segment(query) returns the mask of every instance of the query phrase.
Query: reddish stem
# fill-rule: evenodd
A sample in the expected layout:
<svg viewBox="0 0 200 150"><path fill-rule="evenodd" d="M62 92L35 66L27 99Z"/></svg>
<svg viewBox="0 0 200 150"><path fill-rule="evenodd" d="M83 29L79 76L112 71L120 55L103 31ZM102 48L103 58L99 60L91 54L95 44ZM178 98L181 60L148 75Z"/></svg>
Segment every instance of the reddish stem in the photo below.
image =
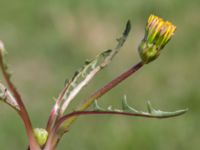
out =
<svg viewBox="0 0 200 150"><path fill-rule="evenodd" d="M128 78L131 75L138 70L144 65L142 61L133 66L129 69L123 73L118 76L114 79L108 83L103 87L98 90L87 99L86 99L83 103L78 109L78 111L82 111L86 109L90 106L91 102L93 102L96 98L96 100L102 96L110 90L116 86L124 80Z"/></svg>
<svg viewBox="0 0 200 150"><path fill-rule="evenodd" d="M66 121L72 117L76 116L85 115L117 115L132 116L140 117L153 118L161 119L175 117L180 115L181 114L176 114L172 116L155 116L147 114L135 113L126 112L116 111L76 111L71 113L70 113L66 115L59 119L59 121L57 122L55 126L55 130L57 130L64 121Z"/></svg>
<svg viewBox="0 0 200 150"><path fill-rule="evenodd" d="M54 124L54 122L56 122L59 117L60 119L60 110L59 112L60 108L61 103L62 104L64 97L64 96L70 85L71 81L69 81L65 86L64 88L59 95L54 106L51 111L50 114L47 124L46 128L48 133L49 133Z"/></svg>
<svg viewBox="0 0 200 150"><path fill-rule="evenodd" d="M20 110L18 112L19 114L22 119L26 129L27 134L29 138L29 141L31 149L36 150L40 150L40 148L37 143L35 139L33 134L33 130L31 122L27 111L23 102L22 101L21 96L20 96L12 82L10 81L9 76L9 75L4 67L4 64L2 54L0 54L0 65L3 75L4 78L10 90L13 94L13 95L15 98L19 106Z"/></svg>
<svg viewBox="0 0 200 150"><path fill-rule="evenodd" d="M124 80L126 79L138 70L144 65L142 61L133 66L129 69L123 73L118 76L114 79L108 83L103 87L98 90L87 99L83 102L83 103L77 110L74 115L73 113L71 114L66 115L65 117L69 119L69 118L73 120L70 120L70 124L66 127L64 127L66 131L67 129L71 123L75 120L78 115L80 115L79 113L84 111L86 109L92 104L94 100L96 100L102 96L107 92L116 86ZM45 150L49 150L50 147L50 150L52 146L54 147L58 144L59 140L59 138L57 136L56 132L59 132L56 130L60 127L59 126L63 120L64 120L62 116L57 122L55 126L56 126L52 132L51 134L50 132L49 138L46 145ZM77 113L78 111L78 114L75 114ZM90 114L92 113L87 113ZM63 132L62 134L64 134Z"/></svg>

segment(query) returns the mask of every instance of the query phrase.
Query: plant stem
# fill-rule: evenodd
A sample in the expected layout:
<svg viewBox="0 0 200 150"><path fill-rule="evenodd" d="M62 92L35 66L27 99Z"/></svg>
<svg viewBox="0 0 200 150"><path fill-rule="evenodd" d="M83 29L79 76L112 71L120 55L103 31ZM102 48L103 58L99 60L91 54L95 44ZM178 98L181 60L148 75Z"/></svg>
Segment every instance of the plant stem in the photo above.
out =
<svg viewBox="0 0 200 150"><path fill-rule="evenodd" d="M112 60L120 50L124 44L128 36L131 29L131 24L129 20L128 20L124 31L121 37L117 39L117 44L115 48L113 49L109 49L105 51L104 51L98 55L88 63L85 64L84 67L77 72L75 74L71 81L70 80L69 87L65 90L64 88L64 93L62 97L60 98L62 99L60 103L61 107L62 108L57 109L56 113L58 113L57 119L61 118L71 102L73 101L76 96L95 76L98 72L99 72L109 64L110 64ZM50 117L50 125L52 119ZM83 78L83 74L85 74L84 76ZM82 79L81 80L81 81L78 80ZM56 119L55 123L57 121Z"/></svg>
<svg viewBox="0 0 200 150"><path fill-rule="evenodd" d="M138 70L144 65L142 61L140 61L140 62L133 66L123 73L118 76L114 79L101 88L95 92L80 105L76 110L78 112L86 110L93 102L102 96L113 88L126 79L133 74ZM63 130L64 128L64 132L55 133L55 132L51 134L55 134L53 136L51 135L49 136L53 138L51 140L51 138L49 139L47 144L54 145L58 143L58 141L63 134L67 131L72 123L76 120L78 116L77 115L73 115L75 116L70 117L66 123L63 123L61 126L63 127L59 127L59 130ZM58 123L60 120L59 118ZM57 130L56 132L58 132Z"/></svg>
<svg viewBox="0 0 200 150"><path fill-rule="evenodd" d="M98 98L99 98L109 91L120 83L124 80L126 79L138 70L143 66L143 62L140 62L138 63L123 73L121 74L117 77L108 83L103 87L98 90L82 103L81 106L79 106L77 110L80 111L82 111L88 108L94 101L94 100L98 100Z"/></svg>
<svg viewBox="0 0 200 150"><path fill-rule="evenodd" d="M55 130L65 121L68 119L70 119L72 117L84 115L114 115L131 116L142 117L149 118L153 118L162 119L175 117L183 114L187 112L185 111L180 112L182 113L178 113L171 115L161 116L151 115L147 113L132 113L128 112L116 111L76 111L71 113L70 113L62 117L57 123L55 127Z"/></svg>
<svg viewBox="0 0 200 150"><path fill-rule="evenodd" d="M20 94L19 94L14 85L11 81L8 73L5 67L5 65L3 59L2 54L0 54L0 67L2 71L3 76L10 90L13 94L13 95L15 98L19 106L19 111L17 111L23 121L25 127L29 140L30 148L33 150L40 150L40 148L35 139L33 134L33 130L31 122L27 111L23 102L22 101Z"/></svg>
<svg viewBox="0 0 200 150"><path fill-rule="evenodd" d="M124 80L126 79L133 74L138 70L144 65L142 61L138 63L130 68L126 71L121 74L114 79L108 83L103 87L99 89L83 102L76 110L77 111L83 111L87 109L93 102L102 96L116 86ZM68 123L64 125L66 129L67 128L68 128L73 122L77 117L73 117L69 119Z"/></svg>
<svg viewBox="0 0 200 150"><path fill-rule="evenodd" d="M60 119L60 115L61 115L59 112L61 105L64 100L64 95L65 97L66 92L68 89L70 85L71 81L69 81L69 82L65 84L64 88L59 95L54 106L51 111L47 124L46 129L48 133L49 133L52 128L54 124L54 122L56 122L59 117Z"/></svg>

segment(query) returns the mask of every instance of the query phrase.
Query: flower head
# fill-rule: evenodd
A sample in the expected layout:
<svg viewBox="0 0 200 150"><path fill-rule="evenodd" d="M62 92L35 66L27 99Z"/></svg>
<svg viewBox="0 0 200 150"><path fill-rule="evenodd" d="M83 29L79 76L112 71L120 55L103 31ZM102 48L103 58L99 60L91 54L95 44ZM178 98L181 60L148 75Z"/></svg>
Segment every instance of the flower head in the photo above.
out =
<svg viewBox="0 0 200 150"><path fill-rule="evenodd" d="M164 48L164 47L169 41L173 35L176 29L176 25L175 27L171 22L167 21L165 21L161 18L158 17L154 15L151 15L148 19L147 24L145 30L145 34L144 38L141 43L139 47L139 52L142 59L144 63L148 63L152 61L158 57L160 53L160 50Z"/></svg>

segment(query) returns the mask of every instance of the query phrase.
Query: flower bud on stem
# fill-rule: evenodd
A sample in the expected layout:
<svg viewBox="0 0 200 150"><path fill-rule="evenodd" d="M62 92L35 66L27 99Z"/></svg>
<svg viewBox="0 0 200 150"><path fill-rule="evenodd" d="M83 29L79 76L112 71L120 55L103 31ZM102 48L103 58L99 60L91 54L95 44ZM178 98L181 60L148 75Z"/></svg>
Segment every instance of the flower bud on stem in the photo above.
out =
<svg viewBox="0 0 200 150"><path fill-rule="evenodd" d="M176 26L175 26L171 23L168 21L164 21L163 19L153 15L151 15L148 20L147 23L145 30L145 34L144 38L141 42L138 48L139 53L142 60L145 64L146 64L154 60L159 56L160 52L173 36L176 29Z"/></svg>

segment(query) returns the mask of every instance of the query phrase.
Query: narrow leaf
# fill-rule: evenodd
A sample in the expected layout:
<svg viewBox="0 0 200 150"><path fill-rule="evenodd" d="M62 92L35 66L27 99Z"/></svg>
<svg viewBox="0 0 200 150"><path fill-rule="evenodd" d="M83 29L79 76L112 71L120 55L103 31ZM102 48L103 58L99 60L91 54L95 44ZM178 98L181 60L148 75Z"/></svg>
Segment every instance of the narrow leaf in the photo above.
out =
<svg viewBox="0 0 200 150"><path fill-rule="evenodd" d="M104 51L98 55L93 59L89 61L87 60L86 59L85 64L79 71L75 72L75 74L72 79L69 87L66 91L65 93L64 100L63 104L60 110L60 114L63 114L66 109L70 103L80 91L84 86L85 86L93 79L95 75L110 63L114 57L119 51L125 42L128 35L130 31L131 27L130 21L128 21L126 25L126 27L121 37L119 38L117 46L113 49L109 49L105 51Z"/></svg>

